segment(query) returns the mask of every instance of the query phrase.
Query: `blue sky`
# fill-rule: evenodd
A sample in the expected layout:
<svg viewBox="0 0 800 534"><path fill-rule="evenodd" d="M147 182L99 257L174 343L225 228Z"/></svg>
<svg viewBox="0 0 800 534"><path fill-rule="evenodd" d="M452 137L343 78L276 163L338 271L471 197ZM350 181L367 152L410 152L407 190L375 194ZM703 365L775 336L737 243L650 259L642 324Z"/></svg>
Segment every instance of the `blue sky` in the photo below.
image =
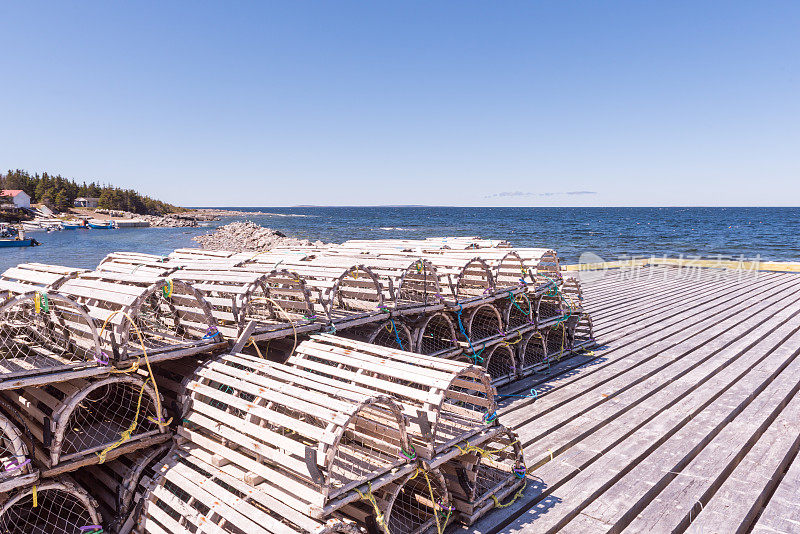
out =
<svg viewBox="0 0 800 534"><path fill-rule="evenodd" d="M586 205L800 205L800 2L477 2L460 0L451 2L13 2L0 5L0 168L21 168L113 183L184 205L348 205L401 204L533 206Z"/></svg>

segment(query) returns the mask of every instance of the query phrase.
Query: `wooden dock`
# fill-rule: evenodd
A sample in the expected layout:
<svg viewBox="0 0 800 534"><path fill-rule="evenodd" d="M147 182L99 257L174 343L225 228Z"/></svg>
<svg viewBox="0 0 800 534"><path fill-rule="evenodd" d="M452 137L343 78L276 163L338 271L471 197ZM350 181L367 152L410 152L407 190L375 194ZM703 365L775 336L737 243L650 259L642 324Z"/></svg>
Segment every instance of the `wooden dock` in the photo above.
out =
<svg viewBox="0 0 800 534"><path fill-rule="evenodd" d="M580 274L584 291L584 307L591 315L600 348L554 365L548 375L536 375L506 386L501 393L521 396L507 397L499 414L503 424L518 432L530 475L524 493L512 504L490 514L468 530L483 533L510 532L572 532L584 534L604 532L800 533L800 373L800 274L647 265Z"/></svg>

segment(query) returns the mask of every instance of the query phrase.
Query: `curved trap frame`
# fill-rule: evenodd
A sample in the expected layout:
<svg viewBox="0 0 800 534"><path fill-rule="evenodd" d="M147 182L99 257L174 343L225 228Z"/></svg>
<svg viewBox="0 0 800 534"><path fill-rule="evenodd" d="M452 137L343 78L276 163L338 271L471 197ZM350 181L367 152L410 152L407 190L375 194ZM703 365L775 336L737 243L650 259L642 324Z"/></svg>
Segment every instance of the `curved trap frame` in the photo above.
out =
<svg viewBox="0 0 800 534"><path fill-rule="evenodd" d="M543 329L553 325L565 319L565 316L569 313L569 309L561 294L559 286L551 286L551 288L543 293L536 299L535 312L535 320L537 329Z"/></svg>
<svg viewBox="0 0 800 534"><path fill-rule="evenodd" d="M549 365L562 359L566 356L570 354L571 349L570 342L571 342L569 328L567 322L562 322L547 329L544 334L547 350L546 363Z"/></svg>
<svg viewBox="0 0 800 534"><path fill-rule="evenodd" d="M521 288L525 288L529 277L530 271L526 263L517 252L512 250L499 259L494 270L495 287L497 291L509 290Z"/></svg>
<svg viewBox="0 0 800 534"><path fill-rule="evenodd" d="M482 365L491 378L493 385L498 386L505 384L514 380L517 376L516 359L514 346L504 342L505 343L496 344L485 349L480 355L483 360Z"/></svg>
<svg viewBox="0 0 800 534"><path fill-rule="evenodd" d="M567 331L571 338L570 348L574 351L589 348L595 346L596 342L594 338L593 326L590 315L583 313L576 316L571 316L568 322L572 327Z"/></svg>
<svg viewBox="0 0 800 534"><path fill-rule="evenodd" d="M90 494L96 501L104 524L110 526L112 531L117 532L131 513L134 506L141 498L143 491L152 481L161 462L173 445L169 442L122 455L112 461L83 468L74 473L75 478Z"/></svg>
<svg viewBox="0 0 800 534"><path fill-rule="evenodd" d="M95 321L90 317L85 308L70 298L59 293L29 292L6 300L0 307L0 389L36 384L105 372L96 362L104 360Z"/></svg>
<svg viewBox="0 0 800 534"><path fill-rule="evenodd" d="M388 313L384 298L382 285L377 275L369 268L363 265L357 265L346 270L335 280L325 299L327 304L328 314L333 324L338 328L371 322L381 319L380 315Z"/></svg>
<svg viewBox="0 0 800 534"><path fill-rule="evenodd" d="M495 289L495 284L492 271L488 264L481 257L476 257L466 262L456 277L453 293L457 302L466 304L472 301L480 301L491 296Z"/></svg>
<svg viewBox="0 0 800 534"><path fill-rule="evenodd" d="M461 522L471 525L493 508L500 503L513 496L525 486L526 470L521 444L516 434L508 428L500 427L479 445L471 444L461 447L461 454L441 466Z"/></svg>
<svg viewBox="0 0 800 534"><path fill-rule="evenodd" d="M524 376L532 373L547 366L547 344L544 336L538 331L531 331L523 336L522 340L518 346L518 366L520 374Z"/></svg>
<svg viewBox="0 0 800 534"><path fill-rule="evenodd" d="M535 327L535 310L534 301L529 293L515 293L510 292L506 297L498 299L495 304L500 311L503 318L503 328L506 333L510 333L529 328Z"/></svg>
<svg viewBox="0 0 800 534"><path fill-rule="evenodd" d="M240 304L240 324L245 328L251 321L255 323L249 335L256 341L271 339L284 336L318 331L327 320L327 315L324 309L315 310L311 293L304 280L298 273L284 269L271 271L261 277L259 283L252 292L244 295Z"/></svg>
<svg viewBox="0 0 800 534"><path fill-rule="evenodd" d="M55 291L66 281L88 271L87 270L40 263L24 263L8 269L0 275L0 292L10 296L38 291Z"/></svg>
<svg viewBox="0 0 800 534"><path fill-rule="evenodd" d="M14 422L4 414L0 412L0 465L0 493L4 493L16 488L36 481L39 473L34 469L28 456L29 452L28 447L23 439L23 434Z"/></svg>
<svg viewBox="0 0 800 534"><path fill-rule="evenodd" d="M19 490L7 496L0 506L0 532L7 534L73 534L81 532L87 534L102 532L101 520L96 503L85 490L69 479L62 479L46 481L36 486L34 498L34 490L30 488Z"/></svg>
<svg viewBox="0 0 800 534"><path fill-rule="evenodd" d="M68 281L61 288L62 293L88 308L90 314L100 326L103 349L118 362L143 356L142 340L150 361L156 361L212 351L227 346L219 334L211 309L201 293L185 282L178 280L93 271ZM141 342L138 333L142 335Z"/></svg>
<svg viewBox="0 0 800 534"><path fill-rule="evenodd" d="M341 511L367 525L368 531L396 534L431 534L444 531L449 523L455 516L455 511L445 478L439 469L424 470L420 468L415 473L377 489L369 490L364 499L346 507ZM374 499L375 505L367 500L370 496Z"/></svg>
<svg viewBox="0 0 800 534"><path fill-rule="evenodd" d="M470 350L479 351L489 343L504 337L505 333L503 330L503 317L501 313L494 304L482 304L464 311L461 318L461 322L464 328L461 336L465 336L470 346ZM458 313L456 319L459 320Z"/></svg>
<svg viewBox="0 0 800 534"><path fill-rule="evenodd" d="M463 351L457 339L457 329L449 314L442 312L438 312L433 314L424 316L413 326L414 351L424 355L446 358L454 358Z"/></svg>
<svg viewBox="0 0 800 534"><path fill-rule="evenodd" d="M584 312L583 303L583 294L581 284L579 278L572 276L574 277L565 277L561 289L562 295L571 313L579 314Z"/></svg>
<svg viewBox="0 0 800 534"><path fill-rule="evenodd" d="M150 254L131 252L114 252L109 254L98 264L97 269L99 271L145 276L152 276L157 277L169 275L178 269L176 265L169 263L169 258Z"/></svg>
<svg viewBox="0 0 800 534"><path fill-rule="evenodd" d="M317 517L333 510L328 507L333 499L348 492L366 480L374 479L409 461L401 452L410 450L405 423L400 407L388 396L358 391L337 380L326 380L327 376L240 354L227 354L204 363L187 382L183 401L185 425L178 430L182 436L250 472L250 481L266 481L265 490L278 499L290 503L306 515Z"/></svg>
<svg viewBox="0 0 800 534"><path fill-rule="evenodd" d="M495 424L495 390L489 377L482 368L459 362L404 352L322 333L299 345L294 355L287 360L287 364L306 373L318 376L330 383L342 382L351 388L366 393L391 396L401 405L404 413L409 417L408 433L417 457L428 459L460 440Z"/></svg>
<svg viewBox="0 0 800 534"><path fill-rule="evenodd" d="M44 476L49 476L76 469L84 465L100 463L131 451L169 438L164 424L157 423L164 420L164 414L158 414L159 401L152 386L138 375L114 375L106 378L90 380L76 380L39 387L29 387L6 392L5 397L19 413L33 436L34 451L37 461L45 467ZM129 438L121 439L124 431Z"/></svg>
<svg viewBox="0 0 800 534"><path fill-rule="evenodd" d="M400 276L394 294L394 307L402 313L416 313L437 311L444 308L445 302L439 280L439 275L435 267L430 261L420 258L406 268Z"/></svg>
<svg viewBox="0 0 800 534"><path fill-rule="evenodd" d="M211 532L235 534L286 534L291 533L328 534L361 534L360 529L351 521L337 515L324 522L302 514L287 504L273 498L265 482L250 484L244 481L249 473L236 464L221 465L219 459L211 452L192 444L188 444L172 451L161 464L158 476L143 497L137 532L141 534L160 534L178 532Z"/></svg>
<svg viewBox="0 0 800 534"><path fill-rule="evenodd" d="M403 322L398 319L393 319L376 325L366 325L363 327L352 328L338 333L340 336L398 350L410 352L416 352L416 349L411 331Z"/></svg>

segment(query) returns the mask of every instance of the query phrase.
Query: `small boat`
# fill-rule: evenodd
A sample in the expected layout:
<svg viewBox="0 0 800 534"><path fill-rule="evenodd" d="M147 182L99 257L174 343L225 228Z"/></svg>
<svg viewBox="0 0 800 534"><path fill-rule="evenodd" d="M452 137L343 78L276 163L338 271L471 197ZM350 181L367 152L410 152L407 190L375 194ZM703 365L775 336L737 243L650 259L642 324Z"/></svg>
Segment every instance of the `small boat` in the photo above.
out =
<svg viewBox="0 0 800 534"><path fill-rule="evenodd" d="M82 221L66 221L62 222L63 229L76 229L87 228L86 222L81 220Z"/></svg>
<svg viewBox="0 0 800 534"><path fill-rule="evenodd" d="M11 247L26 247L39 245L39 242L32 238L25 238L24 231L4 224L5 225L0 225L0 248Z"/></svg>
<svg viewBox="0 0 800 534"><path fill-rule="evenodd" d="M94 229L113 229L114 225L113 221L102 221L94 222L90 221L87 223L89 228Z"/></svg>
<svg viewBox="0 0 800 534"><path fill-rule="evenodd" d="M0 248L11 247L23 247L36 246L40 244L39 242L32 238L17 238L15 239L0 239Z"/></svg>

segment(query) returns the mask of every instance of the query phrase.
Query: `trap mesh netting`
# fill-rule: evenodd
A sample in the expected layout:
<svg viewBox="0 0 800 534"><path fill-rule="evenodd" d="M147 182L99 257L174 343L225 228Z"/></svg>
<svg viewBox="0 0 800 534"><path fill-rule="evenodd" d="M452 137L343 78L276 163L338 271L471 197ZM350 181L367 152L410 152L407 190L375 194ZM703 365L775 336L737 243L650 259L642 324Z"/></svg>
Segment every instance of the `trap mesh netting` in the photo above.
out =
<svg viewBox="0 0 800 534"><path fill-rule="evenodd" d="M382 286L378 278L371 269L363 266L357 266L349 269L338 277L330 291L328 302L329 313L334 314L338 312L370 312L377 311L384 306Z"/></svg>
<svg viewBox="0 0 800 534"><path fill-rule="evenodd" d="M463 523L471 524L487 511L515 494L525 483L526 469L521 445L515 433L502 427L488 439L479 445L468 445L461 448L462 454L446 463L441 468L453 499L461 514Z"/></svg>
<svg viewBox="0 0 800 534"><path fill-rule="evenodd" d="M0 465L0 492L16 485L15 481L21 479L30 473L32 468L30 460L26 458L28 451L23 439L22 434L18 426L2 413L0 413ZM0 404L5 409L13 413L16 410L10 410L4 401L0 400Z"/></svg>
<svg viewBox="0 0 800 534"><path fill-rule="evenodd" d="M155 351L160 349L192 344L207 338L216 327L208 306L201 297L190 285L177 281L166 280L147 292L138 307L133 308L130 313L136 328L131 327L129 320L120 318L123 325L120 345L127 348L129 353L138 353L140 342L136 329L142 334L147 351Z"/></svg>
<svg viewBox="0 0 800 534"><path fill-rule="evenodd" d="M399 320L392 319L376 325L370 325L349 329L341 333L344 337L365 341L373 344L405 351L415 352L415 348L411 332L405 324Z"/></svg>
<svg viewBox="0 0 800 534"><path fill-rule="evenodd" d="M504 328L507 333L527 326L533 324L534 310L530 296L525 293L520 293L515 295L510 295L505 299L501 300L498 305L502 310Z"/></svg>
<svg viewBox="0 0 800 534"><path fill-rule="evenodd" d="M92 534L102 532L101 520L97 512L94 500L81 488L70 481L46 481L34 489L28 488L13 495L0 507L0 532L7 534Z"/></svg>
<svg viewBox="0 0 800 534"><path fill-rule="evenodd" d="M498 385L506 383L512 380L516 377L516 367L514 346L505 343L501 343L488 348L481 354L483 361L483 365L490 376L493 384Z"/></svg>
<svg viewBox="0 0 800 534"><path fill-rule="evenodd" d="M293 324L298 325L304 322L312 322L317 319L311 299L310 293L303 279L296 273L286 270L275 270L264 276L251 294L245 296L241 321L243 325L252 320L262 325L270 325L275 326L287 324Z"/></svg>
<svg viewBox="0 0 800 534"><path fill-rule="evenodd" d="M425 260L419 259L406 269L401 278L398 285L395 298L399 306L406 303L413 303L429 305L439 305L443 303L443 298L437 272L434 266L429 262Z"/></svg>
<svg viewBox="0 0 800 534"><path fill-rule="evenodd" d="M95 323L80 306L67 298L55 293L36 292L18 296L7 301L0 307L0 373L6 377L38 374L44 370L95 362L95 358L102 358Z"/></svg>
<svg viewBox="0 0 800 534"><path fill-rule="evenodd" d="M414 327L415 337L415 351L424 355L447 357L456 354L461 351L456 335L456 328L450 317L441 311L432 315L427 316L418 324Z"/></svg>
<svg viewBox="0 0 800 534"><path fill-rule="evenodd" d="M362 500L342 508L343 512L365 523L369 532L387 532L393 534L416 534L442 532L454 516L454 509L444 478L438 469L424 470L420 468L413 474L369 492Z"/></svg>
<svg viewBox="0 0 800 534"><path fill-rule="evenodd" d="M498 336L503 335L502 326L502 316L496 307L491 304L483 304L463 314L467 316L463 319L466 324L464 325L468 339L473 343L477 343Z"/></svg>
<svg viewBox="0 0 800 534"><path fill-rule="evenodd" d="M118 441L122 432L128 430L135 421L136 425L132 438L158 430L155 393L151 387L137 378L129 377L114 377L94 384L78 398L70 399L67 419L59 421L60 425L56 432L52 449L61 446L60 452L62 456L77 454L100 447L105 447Z"/></svg>
<svg viewBox="0 0 800 534"><path fill-rule="evenodd" d="M522 372L529 372L533 370L544 363L547 355L547 346L544 338L541 333L536 330L525 335L519 346L520 359L520 367Z"/></svg>

